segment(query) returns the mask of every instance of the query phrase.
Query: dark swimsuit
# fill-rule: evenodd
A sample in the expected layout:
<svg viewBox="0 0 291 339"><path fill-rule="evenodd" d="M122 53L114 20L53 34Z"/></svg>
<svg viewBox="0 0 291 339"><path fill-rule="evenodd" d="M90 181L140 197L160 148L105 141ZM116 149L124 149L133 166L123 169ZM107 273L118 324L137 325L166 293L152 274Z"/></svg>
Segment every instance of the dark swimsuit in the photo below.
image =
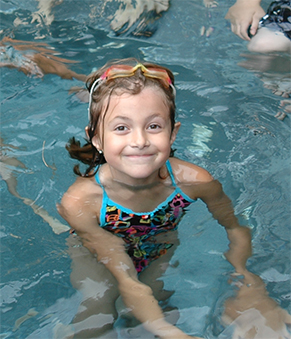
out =
<svg viewBox="0 0 291 339"><path fill-rule="evenodd" d="M122 237L126 245L127 252L132 259L138 274L142 271L154 260L167 252L165 251L174 245L166 242L157 243L154 237L158 234L176 229L178 224L185 213L187 207L196 200L190 198L176 185L169 160L166 165L175 189L171 195L155 209L151 212L137 213L114 202L109 198L104 188L100 182L98 171L95 177L97 182L103 188L103 199L100 214L100 226L120 237Z"/></svg>
<svg viewBox="0 0 291 339"><path fill-rule="evenodd" d="M284 33L287 38L291 39L291 5L290 0L279 0L271 3L267 11L267 14L261 19L259 27L265 27L269 29L279 31Z"/></svg>

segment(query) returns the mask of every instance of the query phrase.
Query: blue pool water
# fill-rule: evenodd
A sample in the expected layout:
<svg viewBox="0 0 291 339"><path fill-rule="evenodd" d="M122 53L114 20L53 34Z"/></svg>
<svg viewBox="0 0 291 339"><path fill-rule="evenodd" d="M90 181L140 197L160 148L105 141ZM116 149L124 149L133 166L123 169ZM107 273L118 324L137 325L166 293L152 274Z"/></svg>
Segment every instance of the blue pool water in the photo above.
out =
<svg viewBox="0 0 291 339"><path fill-rule="evenodd" d="M176 76L178 117L182 124L175 147L177 156L204 167L222 183L243 223L253 227L253 254L248 263L249 270L261 276L271 297L275 299L283 309L290 310L290 117L281 122L273 116L279 111L281 97L264 87L260 72L253 72L239 66L247 50L246 44L232 33L224 17L232 1L220 2L217 8L206 9L201 2L192 0L171 1L171 7L156 20L147 25L154 34L149 38L131 33L138 31L137 24L119 36L111 30L109 16L114 14L119 5L116 1L66 0L52 9L54 20L50 25L31 23L32 13L37 11L37 1L0 0L1 16L0 25L1 39L8 36L21 40L47 43L58 52L57 56L79 62L68 66L77 73L88 74L112 58L136 57L169 66ZM87 107L68 91L73 86L82 86L81 81L61 79L52 73L41 78L29 77L17 70L4 67L1 71L1 116L2 160L13 159L18 161L4 161L6 173L17 179L17 191L21 197L30 199L47 211L49 215L63 223L56 210L56 204L75 179L72 169L75 162L67 156L65 145L70 137L75 136L82 140L87 122ZM80 293L73 288L70 281L71 263L66 244L68 232L57 234L30 206L9 192L2 171L1 190L1 338L56 338L55 329L59 324L69 325L74 316L81 299ZM203 204L198 201L184 218L179 229L180 245L171 260L171 265L162 278L166 289L175 291L169 302L180 310L179 327L188 333L212 338L228 336L219 321L224 301L233 291L227 280L233 268L222 256L228 244L224 230L211 217ZM129 330L120 321L118 329L119 339L132 338ZM214 29L208 38L200 33L202 26ZM151 338L149 334L141 330L134 338Z"/></svg>

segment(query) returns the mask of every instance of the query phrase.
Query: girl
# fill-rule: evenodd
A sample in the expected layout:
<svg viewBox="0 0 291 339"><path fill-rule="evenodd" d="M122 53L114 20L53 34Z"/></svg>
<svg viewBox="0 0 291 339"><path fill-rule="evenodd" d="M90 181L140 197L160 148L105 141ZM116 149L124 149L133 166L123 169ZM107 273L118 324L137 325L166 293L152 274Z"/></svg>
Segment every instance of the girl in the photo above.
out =
<svg viewBox="0 0 291 339"><path fill-rule="evenodd" d="M199 198L203 200L212 214L226 229L230 243L226 257L239 273L244 274L246 260L251 255L250 234L249 229L239 225L234 213L229 199L223 192L220 184L204 169L174 157L171 147L175 141L180 125L175 119L175 91L173 74L166 68L148 63L141 64L135 58L110 62L90 76L87 81L87 86L90 93L89 102L89 124L86 128L88 143L83 147L73 138L67 147L71 156L89 165L85 173L81 174L78 165L73 170L80 176L64 195L58 208L59 212L82 241L82 256L75 245L70 248L75 261L79 261L79 270L72 274L81 275L80 270L84 270L91 265L90 274L95 276L84 280L76 276L74 280L79 282L77 287L85 290L86 280L91 289L87 288L88 297L74 321L76 336L85 337L83 329L91 327L91 338L104 332L112 325L117 316L115 302L120 293L125 305L140 322L150 331L161 338L174 339L190 337L166 320L157 301L167 297L155 277L162 274L178 243L176 229L188 206ZM93 319L89 311L89 299L94 303L94 321L89 324L89 318ZM75 243L78 238L69 240ZM86 252L85 247L93 254ZM102 287L102 292L96 290Z"/></svg>

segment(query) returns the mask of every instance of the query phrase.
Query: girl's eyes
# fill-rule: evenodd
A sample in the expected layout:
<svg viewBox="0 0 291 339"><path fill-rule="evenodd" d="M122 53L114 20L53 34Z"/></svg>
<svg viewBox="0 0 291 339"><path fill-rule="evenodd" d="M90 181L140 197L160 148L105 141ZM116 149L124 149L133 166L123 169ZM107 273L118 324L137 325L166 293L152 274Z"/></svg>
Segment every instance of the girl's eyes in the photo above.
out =
<svg viewBox="0 0 291 339"><path fill-rule="evenodd" d="M128 128L125 126L119 126L114 129L117 131L126 131Z"/></svg>
<svg viewBox="0 0 291 339"><path fill-rule="evenodd" d="M123 125L119 126L118 125L115 129L115 131L122 132L129 130L129 128ZM153 130L161 128L162 127L158 124L150 124L148 127L148 129Z"/></svg>
<svg viewBox="0 0 291 339"><path fill-rule="evenodd" d="M149 127L149 129L159 129L160 127L160 125L156 124L151 124Z"/></svg>

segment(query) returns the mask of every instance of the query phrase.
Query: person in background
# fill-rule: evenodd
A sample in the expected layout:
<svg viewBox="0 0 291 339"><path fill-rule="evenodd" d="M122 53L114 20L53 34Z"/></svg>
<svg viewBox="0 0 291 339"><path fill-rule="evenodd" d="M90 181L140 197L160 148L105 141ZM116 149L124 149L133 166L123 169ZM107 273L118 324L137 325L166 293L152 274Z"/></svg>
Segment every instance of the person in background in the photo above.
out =
<svg viewBox="0 0 291 339"><path fill-rule="evenodd" d="M248 41L248 49L252 54L245 54L246 61L240 62L239 65L247 69L253 70L264 83L264 87L268 88L275 94L283 97L285 99L280 101L279 110L274 116L279 120L284 120L287 115L291 112L290 106L291 102L289 98L291 93L290 76L291 31L291 9L290 0L280 0L274 1L269 5L266 15L260 4L261 0L256 0L252 1L246 0L238 0L228 11L225 18L230 20L232 31L241 38Z"/></svg>
<svg viewBox="0 0 291 339"><path fill-rule="evenodd" d="M49 224L52 229L54 233L59 234L68 231L68 226L63 224L58 220L50 215L43 207L37 205L36 202L29 198L20 196L17 190L17 179L15 174L20 168L23 170L27 168L21 161L14 157L9 155L10 151L18 147L9 144L5 144L3 139L4 138L0 137L0 175L1 179L5 181L8 191L14 196L22 201L26 205L32 208L35 214L39 215L43 220Z"/></svg>
<svg viewBox="0 0 291 339"><path fill-rule="evenodd" d="M78 62L62 58L56 56L57 52L46 43L39 43L27 41L17 40L8 37L4 37L0 42L0 67L5 67L18 70L29 76L42 78L46 74L54 74L59 76L64 79L68 79L70 80L75 79L85 82L87 75L77 73L69 69L66 64L73 64Z"/></svg>
<svg viewBox="0 0 291 339"><path fill-rule="evenodd" d="M249 41L248 48L251 52L267 53L276 52L291 52L291 9L290 0L281 0L275 1L270 4L266 14L262 7L260 5L261 0L247 1L249 0L238 0L228 11L225 18L231 22L231 30L242 39Z"/></svg>

